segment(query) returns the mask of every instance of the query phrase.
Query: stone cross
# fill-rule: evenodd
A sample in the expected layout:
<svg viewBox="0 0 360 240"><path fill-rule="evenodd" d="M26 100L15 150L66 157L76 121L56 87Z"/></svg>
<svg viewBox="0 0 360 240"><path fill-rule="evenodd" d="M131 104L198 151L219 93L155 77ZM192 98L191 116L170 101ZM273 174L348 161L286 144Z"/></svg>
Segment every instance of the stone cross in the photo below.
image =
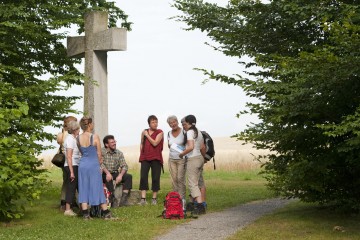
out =
<svg viewBox="0 0 360 240"><path fill-rule="evenodd" d="M93 11L86 14L85 17L85 36L69 37L67 39L67 55L70 57L81 58L85 57L85 76L86 78L84 82L84 115L91 117L94 121L95 131L100 137L101 143L103 137L108 134L108 95L107 72L107 51L125 51L127 46L127 30L123 28L107 28L108 24L108 12Z"/></svg>

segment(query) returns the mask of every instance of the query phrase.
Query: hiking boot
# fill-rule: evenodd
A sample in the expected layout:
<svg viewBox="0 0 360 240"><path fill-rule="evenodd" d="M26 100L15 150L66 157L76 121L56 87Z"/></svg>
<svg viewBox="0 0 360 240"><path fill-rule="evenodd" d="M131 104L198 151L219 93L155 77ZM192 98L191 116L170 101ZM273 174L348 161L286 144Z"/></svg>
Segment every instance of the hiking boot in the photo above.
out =
<svg viewBox="0 0 360 240"><path fill-rule="evenodd" d="M91 214L84 214L83 217L83 219L87 221L87 220L91 220L92 219L90 215Z"/></svg>
<svg viewBox="0 0 360 240"><path fill-rule="evenodd" d="M118 218L117 217L113 217L111 212L110 211L104 215L103 218L105 220L117 220Z"/></svg>
<svg viewBox="0 0 360 240"><path fill-rule="evenodd" d="M129 202L128 201L129 193L127 193L123 192L122 195L119 206L121 207L124 206L130 206Z"/></svg>
<svg viewBox="0 0 360 240"><path fill-rule="evenodd" d="M142 198L138 204L139 205L143 206L147 205L146 199Z"/></svg>
<svg viewBox="0 0 360 240"><path fill-rule="evenodd" d="M152 198L151 206L152 205L157 205L157 199L156 198Z"/></svg>
<svg viewBox="0 0 360 240"><path fill-rule="evenodd" d="M196 204L194 207L194 209L192 213L193 216L196 216L201 215L206 213L206 212L205 208L203 204Z"/></svg>
<svg viewBox="0 0 360 240"><path fill-rule="evenodd" d="M206 209L205 204L199 204L198 207L199 215L206 214Z"/></svg>
<svg viewBox="0 0 360 240"><path fill-rule="evenodd" d="M203 207L204 205L205 211L207 208L207 203L206 202L202 202Z"/></svg>
<svg viewBox="0 0 360 240"><path fill-rule="evenodd" d="M194 202L188 202L186 205L186 211L189 212L193 212L194 210Z"/></svg>
<svg viewBox="0 0 360 240"><path fill-rule="evenodd" d="M73 211L72 209L68 209L70 210L65 210L64 212L64 216L76 216L78 215L74 212Z"/></svg>

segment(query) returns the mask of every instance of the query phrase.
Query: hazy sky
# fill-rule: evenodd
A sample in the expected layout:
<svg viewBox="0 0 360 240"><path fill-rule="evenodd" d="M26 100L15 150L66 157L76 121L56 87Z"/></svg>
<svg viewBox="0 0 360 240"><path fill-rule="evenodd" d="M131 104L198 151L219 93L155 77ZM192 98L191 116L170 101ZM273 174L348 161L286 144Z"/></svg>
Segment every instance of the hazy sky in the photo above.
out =
<svg viewBox="0 0 360 240"><path fill-rule="evenodd" d="M175 8L170 6L171 0L117 0L117 5L129 15L129 21L133 22L132 31L128 33L128 46L126 52L108 52L109 116L109 133L115 135L118 141L118 146L139 144L141 131L147 127L147 117L152 114L156 115L159 120L159 128L166 132L170 129L165 119L170 115L175 115L180 119L189 113L196 116L199 129L208 131L214 137L230 136L244 129L246 124L257 119L255 117L239 119L234 116L245 106L245 102L249 100L245 95L240 87L212 81L202 85L205 76L192 68L203 68L213 70L218 73L232 74L241 73L244 69L237 63L238 59L227 57L204 44L208 39L205 34L198 31L186 31L182 29L186 25L167 18L180 14ZM82 86L71 89L70 94L83 96ZM76 104L76 108L82 110L84 102L80 101ZM225 0L214 0L210 2L226 3Z"/></svg>

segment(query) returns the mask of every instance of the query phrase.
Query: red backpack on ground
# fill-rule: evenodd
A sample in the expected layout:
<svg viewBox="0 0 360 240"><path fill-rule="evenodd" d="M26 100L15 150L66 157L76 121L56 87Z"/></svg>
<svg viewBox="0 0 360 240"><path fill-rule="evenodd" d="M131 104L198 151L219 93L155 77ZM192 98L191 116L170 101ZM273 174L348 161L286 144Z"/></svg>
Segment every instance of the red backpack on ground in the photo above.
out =
<svg viewBox="0 0 360 240"><path fill-rule="evenodd" d="M166 219L182 219L184 218L184 214L182 198L178 192L170 192L166 195L164 203L164 210L162 214L163 218Z"/></svg>

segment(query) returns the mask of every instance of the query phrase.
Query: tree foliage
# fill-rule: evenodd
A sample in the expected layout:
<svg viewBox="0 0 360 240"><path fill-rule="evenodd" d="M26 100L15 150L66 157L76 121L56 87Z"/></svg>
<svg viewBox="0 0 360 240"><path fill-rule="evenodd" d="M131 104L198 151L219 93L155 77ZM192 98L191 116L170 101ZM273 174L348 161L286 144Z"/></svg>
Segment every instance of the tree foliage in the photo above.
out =
<svg viewBox="0 0 360 240"><path fill-rule="evenodd" d="M83 30L85 13L91 10L104 10L110 13L109 27L115 26L119 19L122 26L130 29L131 23L127 22L127 15L115 6L113 2L86 0L59 1L45 0L8 0L0 2L0 134L0 220L22 217L24 208L24 200L30 201L39 198L42 188L46 182L44 171L40 169L41 163L35 156L50 147L44 146L40 142L54 139L54 135L43 130L47 126L59 127L64 116L74 111L71 107L79 97L59 95L59 91L65 91L74 85L81 85L83 77L74 66L79 60L71 59L66 56L66 49L62 42L66 36L66 28L77 24L80 34Z"/></svg>
<svg viewBox="0 0 360 240"><path fill-rule="evenodd" d="M262 122L249 125L247 129L236 135L240 139L255 143L257 148L270 150L269 161L263 164L269 187L286 197L295 197L308 202L315 202L359 210L360 206L360 74L360 2L353 0L273 0L266 3L253 0L231 0L224 8L198 0L176 0L174 6L184 13L176 18L189 26L188 30L200 29L219 45L213 47L228 56L237 57L249 56L252 60L240 63L247 67L245 72L231 76L227 76L202 69L207 78L242 87L248 96L257 100L247 104L247 108L239 113L239 118L244 114L256 114Z"/></svg>

